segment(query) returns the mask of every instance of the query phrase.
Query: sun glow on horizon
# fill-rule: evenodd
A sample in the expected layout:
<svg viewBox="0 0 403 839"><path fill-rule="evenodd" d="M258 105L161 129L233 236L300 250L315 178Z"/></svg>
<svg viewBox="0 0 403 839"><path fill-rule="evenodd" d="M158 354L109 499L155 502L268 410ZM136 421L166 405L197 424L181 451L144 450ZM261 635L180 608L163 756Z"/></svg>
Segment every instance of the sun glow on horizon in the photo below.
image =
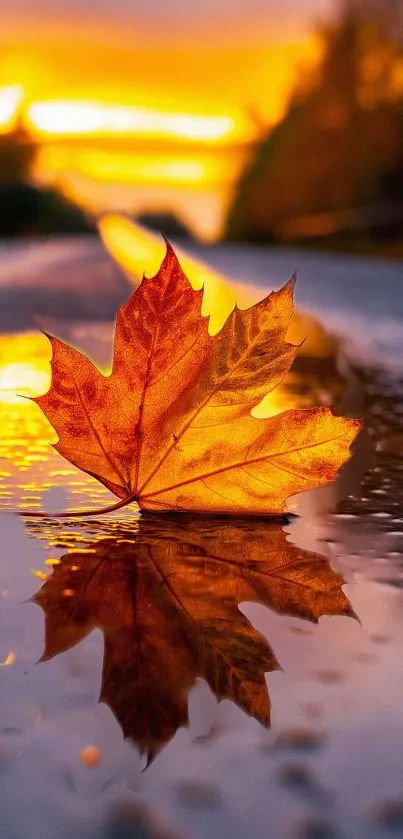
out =
<svg viewBox="0 0 403 839"><path fill-rule="evenodd" d="M46 391L50 383L50 370L49 363L41 364L23 361L16 362L10 361L0 368L0 402L13 403L20 402L22 397L32 397Z"/></svg>
<svg viewBox="0 0 403 839"><path fill-rule="evenodd" d="M107 183L158 186L169 184L178 186L187 185L197 187L200 183L205 186L226 181L230 178L231 172L227 161L216 160L210 156L197 155L193 157L156 153L152 155L145 152L116 154L112 149L90 149L80 148L72 151L69 157L71 167L85 176L101 184ZM66 149L55 146L50 148L46 148L40 158L40 162L46 160L46 167L57 173L63 173L66 165Z"/></svg>
<svg viewBox="0 0 403 839"><path fill-rule="evenodd" d="M69 40L42 39L22 41L7 47L0 58L0 77L4 87L0 89L0 135L4 135L23 125L37 147L32 174L39 185L56 187L90 213L122 211L132 214L146 211L169 212L182 218L192 231L203 240L214 241L220 237L233 190L257 143L281 117L294 79L296 63L311 64L315 54L312 39L282 43L263 43L257 48L241 41L222 49L200 47L180 49L170 43L158 50L139 44L122 51L113 40L101 44L86 37L72 51Z"/></svg>
<svg viewBox="0 0 403 839"><path fill-rule="evenodd" d="M20 336L12 335L0 336L0 404L20 403L29 404L21 397L33 397L45 392L49 388L51 372L50 367L50 353L47 339L40 333L27 333Z"/></svg>
<svg viewBox="0 0 403 839"><path fill-rule="evenodd" d="M19 108L24 97L24 92L21 86L17 84L0 88L0 133L6 133L11 130L14 124Z"/></svg>
<svg viewBox="0 0 403 839"><path fill-rule="evenodd" d="M223 114L212 115L173 113L131 106L113 105L86 101L55 100L30 103L27 112L28 127L41 136L54 136L75 137L79 136L108 137L119 135L164 139L175 141L218 143L241 138L246 129L234 116Z"/></svg>
<svg viewBox="0 0 403 839"><path fill-rule="evenodd" d="M169 103L160 102L148 107L86 99L33 99L22 85L0 89L0 134L12 132L17 123L24 126L37 145L34 167L34 177L40 185L54 184L73 200L90 212L98 213L117 209L141 212L144 206L155 205L178 214L178 202L183 206L183 216L199 237L213 240L217 238L231 189L255 139L256 127L251 119L240 111L228 109L228 113L201 111L201 103L195 104L193 113L169 111Z"/></svg>

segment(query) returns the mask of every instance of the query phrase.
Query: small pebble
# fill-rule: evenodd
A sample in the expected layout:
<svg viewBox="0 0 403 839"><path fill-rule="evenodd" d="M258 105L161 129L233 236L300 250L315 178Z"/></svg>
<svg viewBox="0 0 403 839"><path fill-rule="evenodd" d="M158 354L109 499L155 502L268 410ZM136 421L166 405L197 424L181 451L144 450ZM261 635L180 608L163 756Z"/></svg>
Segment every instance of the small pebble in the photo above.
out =
<svg viewBox="0 0 403 839"><path fill-rule="evenodd" d="M80 760L83 765L89 768L97 765L101 762L102 758L101 752L97 748L93 746L86 746L81 750L80 755Z"/></svg>

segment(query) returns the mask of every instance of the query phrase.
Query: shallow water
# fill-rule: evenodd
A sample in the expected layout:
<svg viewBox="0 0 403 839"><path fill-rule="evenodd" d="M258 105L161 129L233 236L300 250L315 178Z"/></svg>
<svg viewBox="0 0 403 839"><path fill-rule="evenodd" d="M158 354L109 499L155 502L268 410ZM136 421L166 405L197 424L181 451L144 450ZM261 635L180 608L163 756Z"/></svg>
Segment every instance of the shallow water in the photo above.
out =
<svg viewBox="0 0 403 839"><path fill-rule="evenodd" d="M264 837L307 839L338 837L376 839L403 833L403 762L401 739L403 716L403 404L398 373L351 368L336 354L316 349L300 361L277 395L276 408L330 401L346 411L363 413L369 433L360 440L355 456L333 487L293 499L292 515L283 522L140 518L133 507L103 519L31 521L12 515L11 510L99 506L110 501L106 490L68 465L47 444L52 432L36 406L24 400L13 401L11 386L3 391L0 490L3 503L0 592L0 835L12 839L64 839L120 839L124 837ZM0 339L1 366L29 363L39 391L48 375L46 339L25 333ZM64 322L65 333L106 363L111 325ZM10 369L6 385L24 374L24 368Z"/></svg>

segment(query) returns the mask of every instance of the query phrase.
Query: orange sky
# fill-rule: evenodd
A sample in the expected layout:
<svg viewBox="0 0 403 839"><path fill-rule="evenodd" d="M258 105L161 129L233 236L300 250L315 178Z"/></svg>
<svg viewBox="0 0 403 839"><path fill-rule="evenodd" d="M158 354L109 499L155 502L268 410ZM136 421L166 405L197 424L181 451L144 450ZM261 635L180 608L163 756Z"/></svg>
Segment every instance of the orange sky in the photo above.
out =
<svg viewBox="0 0 403 839"><path fill-rule="evenodd" d="M334 0L278 0L205 0L201 3L193 0L115 0L13 0L1 7L2 34L25 32L34 37L47 27L53 32L57 27L65 33L74 31L77 38L91 30L91 36L105 42L116 37L120 40L138 38L146 46L166 44L215 44L219 46L243 42L254 43L298 38L312 24L312 20L328 13L334 5Z"/></svg>
<svg viewBox="0 0 403 839"><path fill-rule="evenodd" d="M215 47L145 49L141 47L124 50L114 45L87 44L82 46L61 43L53 44L38 40L34 43L20 42L3 50L0 60L0 84L22 84L30 99L85 99L136 104L142 106L187 112L228 113L254 110L269 122L276 118L283 103L284 96L295 76L298 63L310 55L312 42L302 41L295 44L252 46L243 45L228 47L223 51Z"/></svg>
<svg viewBox="0 0 403 839"><path fill-rule="evenodd" d="M21 85L31 128L42 141L52 140L52 125L59 141L63 124L67 135L93 123L102 127L94 132L103 136L122 122L121 136L127 138L134 125L132 136L143 142L148 138L159 146L153 149L83 148L47 144L40 159L41 178L57 180L61 187L92 208L131 209L136 198L138 209L169 205L168 186L176 189L172 207L183 216L189 204L189 189L198 190L198 205L194 204L192 223L207 238L216 235L236 180L245 161L245 152L206 156L206 149L192 150L198 142L219 147L248 144L281 117L291 85L317 54L317 43L311 36L313 23L324 16L334 0L191 0L81 0L10 0L0 6L0 86ZM34 103L53 103L58 107L50 112L30 107ZM170 148L176 141L189 144L189 149ZM114 183L113 200L105 186ZM69 110L59 111L64 102L70 103ZM174 114L174 127L165 117Z"/></svg>
<svg viewBox="0 0 403 839"><path fill-rule="evenodd" d="M270 121L276 118L297 66L310 52L308 34L315 19L324 14L329 0L256 0L166 0L113 0L16 0L11 0L0 12L0 85L22 84L30 98L77 98L131 103L166 110L224 113L253 109Z"/></svg>

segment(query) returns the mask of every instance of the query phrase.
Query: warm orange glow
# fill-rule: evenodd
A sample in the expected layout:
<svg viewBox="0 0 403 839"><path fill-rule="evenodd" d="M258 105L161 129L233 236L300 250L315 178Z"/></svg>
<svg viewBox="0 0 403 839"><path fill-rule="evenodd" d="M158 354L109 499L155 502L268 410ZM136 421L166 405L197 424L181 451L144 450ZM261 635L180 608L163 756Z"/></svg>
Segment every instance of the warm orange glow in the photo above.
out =
<svg viewBox="0 0 403 839"><path fill-rule="evenodd" d="M261 421L251 417L251 410L286 377L299 347L285 341L293 311L294 279L247 310L233 309L219 334L211 334L209 320L201 314L203 290L193 291L172 247L167 243L165 256L156 277L143 281L117 312L111 375L105 377L86 356L57 338L49 337L52 350L52 387L36 401L59 437L55 449L72 464L97 479L120 499L119 504L110 506L102 512L111 512L135 501L143 510L257 514L282 514L288 498L306 490L332 483L340 467L350 458L350 447L361 427L361 422L334 415L329 408L322 405L306 410L292 410ZM211 306L218 301L218 316L222 315L220 288L215 288Z"/></svg>
<svg viewBox="0 0 403 839"><path fill-rule="evenodd" d="M7 361L0 366L0 402L4 402L13 403L21 401L21 396L33 396L38 395L49 386L50 380L50 368L48 362L44 360L43 365L36 362L19 362Z"/></svg>
<svg viewBox="0 0 403 839"><path fill-rule="evenodd" d="M100 508L110 503L111 495L101 484L65 461L49 443L55 443L57 438L51 426L35 403L30 400L15 396L15 391L31 395L46 391L50 383L50 354L48 340L37 332L0 336L0 375L4 387L0 400L0 424L2 431L0 442L0 493L3 509L47 510L46 492L56 485L64 489L68 501L62 508ZM152 277L157 271L165 249L161 238L119 216L108 215L104 219L101 226L104 241L136 286L144 271ZM262 298L267 291L259 288L244 287L221 275L183 251L177 252L194 288L201 288L204 279L206 286L204 305L209 312L217 307L217 323L231 310L236 299L242 308ZM281 385L261 403L259 415L269 417L281 411L296 407L307 408L318 400L317 381L313 378L312 393L306 394L306 374L294 370ZM302 317L299 312L287 339L297 344L305 335L310 337L302 349L311 357L325 358L335 351L324 333L310 317ZM47 538L52 546L60 547L58 538L49 533ZM49 577L45 571L37 569L32 572L44 581ZM133 523L133 508L129 507L127 517ZM48 569L58 560L51 559L44 563ZM77 347L81 343L77 335Z"/></svg>
<svg viewBox="0 0 403 839"><path fill-rule="evenodd" d="M116 214L107 214L100 220L99 230L106 247L132 282L137 285L144 272L147 277L155 276L165 253L165 245L161 236L153 233L123 216ZM237 282L215 270L180 247L175 245L175 250L185 273L194 289L204 288L203 304L202 311L204 316L210 315L211 321L210 330L213 334L219 331L236 303L242 309L251 306L267 294L267 288L249 285ZM291 323L286 337L291 343L298 344L308 337L301 351L320 357L328 348L323 330L311 316L296 312ZM267 395L262 400L252 411L252 415L257 418L266 418L271 417L282 411L295 407L295 394L279 387Z"/></svg>
<svg viewBox="0 0 403 839"><path fill-rule="evenodd" d="M0 662L0 666L10 666L14 664L16 660L16 658L15 654L11 651L8 655L4 661Z"/></svg>
<svg viewBox="0 0 403 839"><path fill-rule="evenodd" d="M43 571L39 569L31 569L31 572L33 576L42 581L46 581L48 578L50 576Z"/></svg>
<svg viewBox="0 0 403 839"><path fill-rule="evenodd" d="M87 500L88 507L96 496L100 504L105 504L109 494L92 479L86 476L79 476L76 470L66 464L49 444L57 440L51 427L33 400L15 396L15 391L33 396L49 388L50 381L50 357L48 341L40 332L11 335L0 335L0 376L6 388L0 394L0 426L2 431L0 439L0 489L1 505L3 509L43 509L45 505L40 503L40 493L55 486L64 487L70 496L79 495Z"/></svg>
<svg viewBox="0 0 403 839"><path fill-rule="evenodd" d="M131 154L122 153L118 155L112 151L87 149L75 150L74 159L75 168L85 176L101 183L148 185L159 185L168 183L174 185L187 185L198 186L201 182L205 185L220 181L223 174L219 160L200 157L193 159L179 158L157 153L153 155L141 153ZM47 162L53 166L54 171L63 171L67 163L65 150L56 147L46 151Z"/></svg>
<svg viewBox="0 0 403 839"><path fill-rule="evenodd" d="M72 36L74 44L50 31L49 36L18 33L18 40L3 47L1 58L1 77L3 85L22 85L29 103L53 108L55 104L89 108L93 104L97 109L96 121L111 117L117 125L134 118L149 122L163 114L170 133L178 128L183 137L181 119L208 118L209 133L227 132L228 123L215 122L217 118L231 119L248 131L254 128L254 113L263 123L274 123L283 113L290 87L295 82L296 68L316 60L319 48L318 41L301 32L299 38L289 39L286 30L276 41L269 38L251 45L240 32L232 43L218 46L165 43L154 49L134 39L122 50L121 37L98 43L93 30L78 31L77 26ZM185 125L187 135L199 134L200 123ZM88 121L94 121L94 113L80 113ZM60 136L53 122L52 134Z"/></svg>
<svg viewBox="0 0 403 839"><path fill-rule="evenodd" d="M169 113L126 106L117 106L102 104L97 102L47 101L31 103L27 112L29 123L37 132L44 135L83 136L87 135L96 136L131 135L158 138L214 143L226 141L236 135L236 123L233 117L225 115L202 115Z"/></svg>
<svg viewBox="0 0 403 839"><path fill-rule="evenodd" d="M99 224L99 229L106 247L136 286L144 273L149 277L155 275L164 256L165 246L161 237L117 214L103 216ZM220 330L236 302L240 308L247 308L265 296L266 290L235 282L194 257L177 245L175 249L182 267L192 286L196 290L204 288L202 314L210 317L210 331L213 335ZM276 389L265 396L262 400L251 412L255 418L267 418L293 406L292 400L288 400L283 391ZM295 328L295 323L289 340L298 343L307 334L308 324L304 330ZM312 331L312 322L309 327Z"/></svg>
<svg viewBox="0 0 403 839"><path fill-rule="evenodd" d="M103 239L109 251L133 280L137 283L144 271L147 276L153 276L157 271L165 252L165 246L161 237L148 231L124 217L117 215L107 215L101 221L99 227ZM235 304L235 290L224 277L177 246L176 251L182 267L193 288L197 290L204 287L202 315L210 315L210 330L213 334L219 331ZM237 295L237 302L248 306L251 301L251 296L245 289L243 295Z"/></svg>
<svg viewBox="0 0 403 839"><path fill-rule="evenodd" d="M171 31L169 36L156 28L150 41L143 40L137 28L101 26L99 17L88 22L84 9L80 27L62 13L59 22L39 14L30 23L26 13L16 28L16 17L10 24L15 33L9 41L4 37L0 59L0 83L7 85L5 98L0 99L0 133L10 128L18 112L39 145L34 175L41 184L53 184L93 213L123 211L136 214L149 209L177 214L200 239L215 240L220 237L233 189L251 154L251 147L283 114L299 65L307 66L317 59L318 43L287 21L287 26L262 32L260 19L253 24L255 35L249 41L244 28L234 22L221 40L199 39L199 32L189 30L186 39ZM21 90L24 95L24 109L17 110Z"/></svg>
<svg viewBox="0 0 403 839"><path fill-rule="evenodd" d="M156 211L170 211L185 223L199 238L210 241L218 238L236 177L248 160L249 152L248 147L238 146L219 150L212 146L187 148L181 147L138 149L115 149L105 142L105 148L90 148L88 143L51 140L40 147L36 164L36 174L41 183L48 184L55 180L66 195L97 215L116 210L133 215L150 208Z"/></svg>
<svg viewBox="0 0 403 839"><path fill-rule="evenodd" d="M18 110L24 96L22 88L17 84L0 89L0 133L4 133L13 128Z"/></svg>

